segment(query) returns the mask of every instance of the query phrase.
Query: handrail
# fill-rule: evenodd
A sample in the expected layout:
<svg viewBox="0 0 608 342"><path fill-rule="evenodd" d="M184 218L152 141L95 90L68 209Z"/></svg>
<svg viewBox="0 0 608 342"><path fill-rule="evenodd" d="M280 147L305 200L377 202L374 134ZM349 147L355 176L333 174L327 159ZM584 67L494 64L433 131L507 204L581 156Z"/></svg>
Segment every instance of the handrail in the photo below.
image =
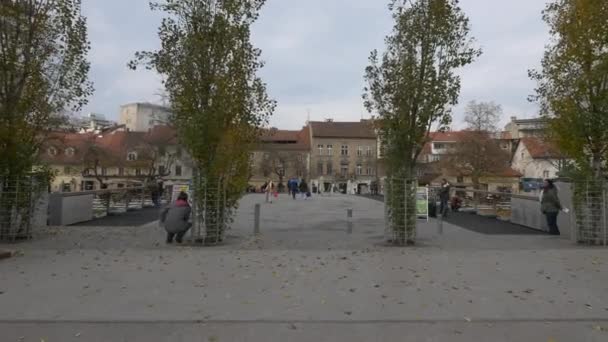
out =
<svg viewBox="0 0 608 342"><path fill-rule="evenodd" d="M488 191L482 190L463 188L456 188L452 186L450 191L455 192L459 191L462 192L469 192L473 193L490 195L499 196L509 196L513 198L528 200L539 202L541 198L535 196L516 194L505 192ZM440 186L431 186L428 188L440 189Z"/></svg>
<svg viewBox="0 0 608 342"><path fill-rule="evenodd" d="M121 193L131 191L137 191L142 190L144 191L148 188L144 187L133 187L129 188L108 189L94 190L76 192L56 192L52 194L63 197L74 197L88 195L97 195L106 194Z"/></svg>

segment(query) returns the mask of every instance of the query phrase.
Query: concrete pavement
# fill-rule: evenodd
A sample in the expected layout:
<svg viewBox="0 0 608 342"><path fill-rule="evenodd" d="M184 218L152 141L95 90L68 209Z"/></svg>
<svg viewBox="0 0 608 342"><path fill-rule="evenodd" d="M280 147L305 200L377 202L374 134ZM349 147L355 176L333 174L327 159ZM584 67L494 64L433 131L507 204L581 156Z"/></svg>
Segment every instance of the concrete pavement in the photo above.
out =
<svg viewBox="0 0 608 342"><path fill-rule="evenodd" d="M251 237L254 205L264 197L252 195L243 200L226 245L212 248L177 247L162 245L163 231L154 223L139 227L87 228L65 228L41 233L35 241L20 245L20 256L0 262L0 329L9 341L275 341L470 341L476 339L491 341L608 341L608 254L605 249L583 248L552 236L487 236L446 224L443 237L436 236L436 222L420 223L420 245L412 248L397 248L384 245L383 207L381 203L356 197L335 197L293 201L286 198L262 208L262 237ZM346 207L355 209L354 227L351 233L346 226Z"/></svg>

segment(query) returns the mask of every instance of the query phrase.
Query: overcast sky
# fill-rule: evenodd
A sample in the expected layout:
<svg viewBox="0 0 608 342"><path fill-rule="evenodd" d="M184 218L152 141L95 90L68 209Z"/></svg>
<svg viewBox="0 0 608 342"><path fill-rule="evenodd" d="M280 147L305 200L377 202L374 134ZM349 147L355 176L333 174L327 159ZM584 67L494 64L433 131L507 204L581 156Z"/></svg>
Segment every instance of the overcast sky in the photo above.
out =
<svg viewBox="0 0 608 342"><path fill-rule="evenodd" d="M284 129L297 129L304 124L309 113L312 120L331 118L338 120L358 120L362 117L370 117L362 105L363 73L370 50L384 48L383 38L390 32L392 21L387 8L388 0L268 0L259 20L253 28L253 40L255 45L263 50L263 60L267 63L261 74L268 87L269 94L279 103L271 124ZM533 92L534 83L527 78L527 70L538 66L545 44L549 38L547 29L540 16L546 0L461 0L461 5L471 21L473 34L484 53L475 63L462 71L463 83L459 106L455 108L455 128L462 125L463 107L469 100L494 101L504 107L503 125L510 116L533 117L537 114L537 106L528 102L526 97ZM157 29L161 15L150 11L147 0L83 0L84 15L88 17L89 33L92 46L90 57L92 64L91 77L96 89L83 113L93 112L105 114L108 118L117 119L120 104L140 101L159 102L160 80L155 73L143 70L131 71L125 66L137 50L155 50L158 46Z"/></svg>

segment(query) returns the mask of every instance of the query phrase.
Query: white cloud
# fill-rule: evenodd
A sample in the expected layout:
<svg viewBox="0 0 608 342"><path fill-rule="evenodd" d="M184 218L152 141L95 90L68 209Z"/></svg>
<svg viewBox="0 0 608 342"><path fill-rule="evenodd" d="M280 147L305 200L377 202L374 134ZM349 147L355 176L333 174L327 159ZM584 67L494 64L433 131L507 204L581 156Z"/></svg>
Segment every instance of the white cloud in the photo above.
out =
<svg viewBox="0 0 608 342"><path fill-rule="evenodd" d="M268 63L261 74L268 84L269 94L280 103L271 124L282 127L296 129L303 125L310 109L312 119L320 120L331 117L337 120L358 120L367 114L362 104L363 73L371 49L383 49L385 36L394 24L387 9L388 0L319 0L299 1L269 0L253 28L252 38L255 45L263 50L262 58ZM534 90L534 83L527 78L527 70L538 66L548 35L540 16L546 0L513 0L507 1L461 0L461 6L471 20L472 32L485 54L474 64L462 70L463 83L460 104L454 109L456 126L461 121L464 104L471 100L493 100L502 105L505 111L505 122L510 115L531 116L537 112L536 104L527 103L527 97ZM154 50L158 46L157 29L160 16L149 11L146 0L83 0L85 13L89 18L89 27L92 44L91 59L93 66L91 77L96 84L97 91L86 110L103 112L110 117L115 117L121 103L136 101L155 101L161 83L155 73L127 71L126 64L136 50Z"/></svg>

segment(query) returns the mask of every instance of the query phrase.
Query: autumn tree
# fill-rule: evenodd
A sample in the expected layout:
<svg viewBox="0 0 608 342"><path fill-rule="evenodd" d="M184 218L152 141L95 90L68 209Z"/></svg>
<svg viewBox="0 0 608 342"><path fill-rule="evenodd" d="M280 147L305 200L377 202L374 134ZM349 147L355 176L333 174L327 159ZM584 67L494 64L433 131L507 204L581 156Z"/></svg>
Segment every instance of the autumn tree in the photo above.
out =
<svg viewBox="0 0 608 342"><path fill-rule="evenodd" d="M474 100L468 103L465 109L465 116L464 120L467 125L467 129L471 131L492 133L497 131L498 124L503 113L502 111L502 107L492 102L478 102Z"/></svg>
<svg viewBox="0 0 608 342"><path fill-rule="evenodd" d="M272 175L276 175L279 179L279 186L284 185L284 178L287 177L297 176L306 177L307 170L305 158L301 153L290 151L282 151L272 150L265 153L265 155L260 165L260 172L266 177Z"/></svg>
<svg viewBox="0 0 608 342"><path fill-rule="evenodd" d="M207 236L213 236L216 242L223 239L223 224L218 218L223 221L235 206L249 178L249 154L257 140L261 126L266 124L276 105L266 94L266 86L256 74L263 64L259 59L261 51L253 47L250 38L250 27L256 20L265 0L167 0L160 2L151 2L151 9L163 12L165 16L159 29L161 48L157 51L136 53L136 60L130 63L134 69L140 62L162 75L165 90L173 113L172 124L176 127L180 141L189 152L197 172L195 192L195 199L201 208L207 208L200 217L205 226ZM223 193L228 194L224 202L221 197ZM214 207L206 206L204 202L213 203Z"/></svg>
<svg viewBox="0 0 608 342"><path fill-rule="evenodd" d="M0 215L4 216L0 223L0 240L14 238L28 229L29 219L22 219L32 214L28 211L32 203L30 197L34 189L28 190L33 185L24 176L29 175L37 164L37 152L50 128L58 125L65 109L79 109L86 101L87 96L92 92L92 85L87 81L89 66L86 57L89 47L87 36L86 21L80 14L81 0L5 0L0 2ZM51 172L45 172L44 178L48 178ZM43 179L36 184L43 184L47 179ZM18 188L22 193L17 196Z"/></svg>
<svg viewBox="0 0 608 342"><path fill-rule="evenodd" d="M467 125L466 130L459 136L459 140L456 144L452 152L443 162L443 167L450 169L464 176L470 176L475 189L480 189L480 179L484 176L492 176L502 173L509 168L510 160L511 157L509 151L503 150L500 146L500 141L494 138L502 112L501 106L491 102L482 102L470 101L466 107L464 120Z"/></svg>
<svg viewBox="0 0 608 342"><path fill-rule="evenodd" d="M552 38L547 46L542 62L542 69L529 72L531 77L539 83L535 94L532 98L540 103L543 116L549 120L549 135L556 143L560 150L575 160L580 169L585 170L596 179L601 179L608 157L608 7L605 1L591 0L555 0L547 5L543 13L543 19L549 26Z"/></svg>
<svg viewBox="0 0 608 342"><path fill-rule="evenodd" d="M45 137L43 133L59 123L58 119L66 109L76 110L86 103L86 98L92 93L92 86L87 80L90 65L86 58L89 48L85 18L81 14L81 0L9 0L0 2L0 177L15 179L31 171L36 162L36 152Z"/></svg>
<svg viewBox="0 0 608 342"><path fill-rule="evenodd" d="M365 71L365 79L367 83L363 97L368 111L377 115L378 131L383 140L384 152L388 174L393 180L391 186L396 187L394 194L402 194L405 187L407 195L395 197L392 201L387 201L396 238L396 243L413 243L416 223L414 192L412 180L415 176L416 161L427 139L433 123L443 127L451 122L451 106L457 104L461 86L460 77L455 71L471 62L482 53L473 46L468 19L459 6L459 0L391 0L389 6L395 22L392 32L385 40L386 48L381 57L377 51L371 52L370 64Z"/></svg>
<svg viewBox="0 0 608 342"><path fill-rule="evenodd" d="M470 176L474 188L480 190L480 179L485 176L495 176L500 175L509 169L511 156L509 152L501 149L499 140L494 139L491 133L482 131L474 131L471 130L463 132L450 155L442 162L443 167L456 172L463 176Z"/></svg>

